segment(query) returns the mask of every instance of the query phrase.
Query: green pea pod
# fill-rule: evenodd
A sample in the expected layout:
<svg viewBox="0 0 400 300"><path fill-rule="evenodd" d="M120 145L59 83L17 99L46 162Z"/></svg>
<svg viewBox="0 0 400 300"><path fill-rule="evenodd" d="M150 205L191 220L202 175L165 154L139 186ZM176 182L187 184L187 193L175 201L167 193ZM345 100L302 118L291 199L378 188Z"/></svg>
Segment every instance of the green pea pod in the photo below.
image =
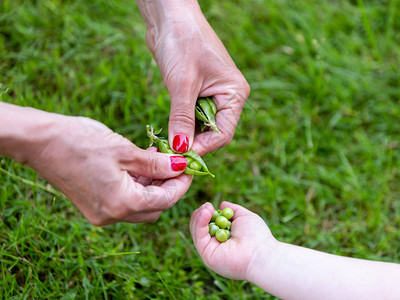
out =
<svg viewBox="0 0 400 300"><path fill-rule="evenodd" d="M197 174L190 174L192 175L209 175L213 177L215 177L215 175L211 173L208 169L206 164L202 158L195 152L191 149L187 152L182 154L184 156L193 158L193 160L198 162L199 163L200 163L203 168L204 171L200 171L194 170L191 169L186 167L186 170L191 170L190 172L201 172ZM186 173L186 171L185 170L186 175L190 173ZM201 173L206 173L204 174L199 174Z"/></svg>
<svg viewBox="0 0 400 300"><path fill-rule="evenodd" d="M211 98L207 97L206 100L207 100L209 104L212 109L214 115L218 114L217 113L217 107L215 103Z"/></svg>
<svg viewBox="0 0 400 300"><path fill-rule="evenodd" d="M195 115L197 119L205 123L208 123L209 121L207 117L203 111L202 110L200 106L196 106L195 109Z"/></svg>
<svg viewBox="0 0 400 300"><path fill-rule="evenodd" d="M201 129L203 132L206 127L210 127L210 128L218 133L220 133L220 132L216 125L215 119L215 115L217 112L217 108L214 102L211 98L207 97L208 98L199 98L197 101L195 109L195 113L196 117L199 121L203 122L203 124L201 124Z"/></svg>
<svg viewBox="0 0 400 300"><path fill-rule="evenodd" d="M199 107L200 106L204 113L207 117L209 121L208 122L212 124L215 124L215 114L212 107L210 106L208 98L202 98L198 100Z"/></svg>
<svg viewBox="0 0 400 300"><path fill-rule="evenodd" d="M191 169L190 168L186 168L184 172L185 174L192 175L202 175L200 176L211 175L213 177L215 177L215 175L214 175L209 172L200 171Z"/></svg>
<svg viewBox="0 0 400 300"><path fill-rule="evenodd" d="M186 157L188 167L194 160L192 159L194 158L188 157Z"/></svg>
<svg viewBox="0 0 400 300"><path fill-rule="evenodd" d="M189 157L190 157L194 160L199 162L205 170L209 171L204 161L194 150L191 149L182 155Z"/></svg>
<svg viewBox="0 0 400 300"><path fill-rule="evenodd" d="M161 153L171 154L175 154L173 150L171 149L167 140L162 139L158 139L157 144L159 149Z"/></svg>

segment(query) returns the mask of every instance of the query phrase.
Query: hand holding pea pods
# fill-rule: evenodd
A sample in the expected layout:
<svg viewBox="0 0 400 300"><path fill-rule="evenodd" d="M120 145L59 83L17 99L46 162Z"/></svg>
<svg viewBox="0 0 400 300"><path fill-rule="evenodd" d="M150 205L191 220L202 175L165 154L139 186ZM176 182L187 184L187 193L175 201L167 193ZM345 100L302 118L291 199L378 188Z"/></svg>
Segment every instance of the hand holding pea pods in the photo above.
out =
<svg viewBox="0 0 400 300"><path fill-rule="evenodd" d="M215 178L215 175L210 172L207 166L202 158L193 150L190 150L185 153L179 154L183 156L187 159L187 166L184 173L191 175L202 175L200 176L209 175ZM150 147L154 144L156 145L161 153L172 154L176 154L170 147L167 139L156 136L163 130L161 129L154 131L153 127L149 125L146 125L147 134L150 139Z"/></svg>

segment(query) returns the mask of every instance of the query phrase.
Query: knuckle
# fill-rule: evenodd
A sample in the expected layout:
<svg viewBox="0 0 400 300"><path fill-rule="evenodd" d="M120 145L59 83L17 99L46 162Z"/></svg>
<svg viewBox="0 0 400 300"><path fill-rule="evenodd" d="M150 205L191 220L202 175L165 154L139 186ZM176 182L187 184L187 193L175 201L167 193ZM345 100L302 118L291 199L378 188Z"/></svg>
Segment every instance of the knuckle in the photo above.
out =
<svg viewBox="0 0 400 300"><path fill-rule="evenodd" d="M126 160L133 159L135 156L135 150L132 146L132 145L128 143L128 141L124 138L120 141L122 141L118 146L118 150L116 151L119 158L123 160L128 159Z"/></svg>
<svg viewBox="0 0 400 300"><path fill-rule="evenodd" d="M246 101L250 94L251 88L249 84L246 80L244 80L243 87L244 94L245 98L244 96L244 101Z"/></svg>
<svg viewBox="0 0 400 300"><path fill-rule="evenodd" d="M246 101L250 94L251 87L247 81L241 73L240 72L236 78L236 97L240 103L243 105Z"/></svg>
<svg viewBox="0 0 400 300"><path fill-rule="evenodd" d="M149 150L148 155L147 162L147 166L149 173L153 176L158 173L158 161L156 157L156 152L150 152Z"/></svg>
<svg viewBox="0 0 400 300"><path fill-rule="evenodd" d="M227 133L225 134L224 134L221 140L222 147L225 147L231 143L233 139L233 134Z"/></svg>
<svg viewBox="0 0 400 300"><path fill-rule="evenodd" d="M158 220L161 215L161 212L152 216L148 219L148 222L153 222L157 220Z"/></svg>
<svg viewBox="0 0 400 300"><path fill-rule="evenodd" d="M180 76L177 77L177 81L181 86L188 87L192 87L194 84L196 80L195 74L194 74L189 70L187 70L183 69Z"/></svg>
<svg viewBox="0 0 400 300"><path fill-rule="evenodd" d="M123 209L119 207L115 208L110 212L110 217L115 220L121 220L125 218L127 214L126 213L126 209Z"/></svg>
<svg viewBox="0 0 400 300"><path fill-rule="evenodd" d="M128 212L128 210L126 206L123 202L116 199L113 202L103 206L102 209L102 214L103 216L107 216L108 217L103 219L105 219L105 221L108 219L119 221L123 219L127 216Z"/></svg>
<svg viewBox="0 0 400 300"><path fill-rule="evenodd" d="M165 201L167 209L171 208L176 202L176 198L177 192L176 188L171 188L171 187L167 189L165 193Z"/></svg>
<svg viewBox="0 0 400 300"><path fill-rule="evenodd" d="M173 112L171 120L176 123L180 123L183 126L194 126L195 121L194 114L188 114L188 112L187 105L183 105L182 107L175 109L175 111Z"/></svg>
<svg viewBox="0 0 400 300"><path fill-rule="evenodd" d="M108 224L106 219L101 217L87 217L87 219L92 225L97 226L99 227L104 226Z"/></svg>

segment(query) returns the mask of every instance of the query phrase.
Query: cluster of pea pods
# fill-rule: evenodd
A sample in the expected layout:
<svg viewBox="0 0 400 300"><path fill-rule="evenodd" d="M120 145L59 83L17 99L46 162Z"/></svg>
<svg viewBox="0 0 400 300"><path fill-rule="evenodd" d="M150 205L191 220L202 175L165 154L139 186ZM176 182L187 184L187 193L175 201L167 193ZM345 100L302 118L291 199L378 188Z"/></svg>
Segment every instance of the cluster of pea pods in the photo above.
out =
<svg viewBox="0 0 400 300"><path fill-rule="evenodd" d="M196 103L195 112L196 119L200 122L201 129L203 132L206 128L210 128L218 133L220 133L216 125L215 116L217 112L217 108L214 102L211 98L207 97L208 98L199 98ZM215 177L209 170L203 159L194 151L191 149L185 153L181 154L187 159L187 166L184 173L191 175L202 175L200 176L209 175ZM153 127L147 124L146 128L148 136L150 140L150 146L154 145L158 148L161 153L174 154L176 153L170 148L168 140L164 138L158 136L162 129L154 131Z"/></svg>

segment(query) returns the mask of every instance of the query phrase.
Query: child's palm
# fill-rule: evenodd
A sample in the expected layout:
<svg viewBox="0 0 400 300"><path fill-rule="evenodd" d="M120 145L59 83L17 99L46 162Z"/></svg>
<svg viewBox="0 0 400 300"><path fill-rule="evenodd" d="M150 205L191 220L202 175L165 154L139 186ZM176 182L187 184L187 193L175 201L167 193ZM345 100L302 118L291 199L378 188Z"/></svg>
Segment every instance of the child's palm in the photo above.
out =
<svg viewBox="0 0 400 300"><path fill-rule="evenodd" d="M208 203L197 210L193 213L191 221L191 231L195 246L200 255L207 266L220 275L234 279L238 279L245 280L247 268L251 262L253 256L256 255L259 245L263 243L267 240L273 238L265 222L257 215L249 211L238 205L226 202L221 204L221 208L230 207L234 210L234 214L231 231L231 237L228 241L221 243L208 234L208 224L213 213L214 208Z"/></svg>

